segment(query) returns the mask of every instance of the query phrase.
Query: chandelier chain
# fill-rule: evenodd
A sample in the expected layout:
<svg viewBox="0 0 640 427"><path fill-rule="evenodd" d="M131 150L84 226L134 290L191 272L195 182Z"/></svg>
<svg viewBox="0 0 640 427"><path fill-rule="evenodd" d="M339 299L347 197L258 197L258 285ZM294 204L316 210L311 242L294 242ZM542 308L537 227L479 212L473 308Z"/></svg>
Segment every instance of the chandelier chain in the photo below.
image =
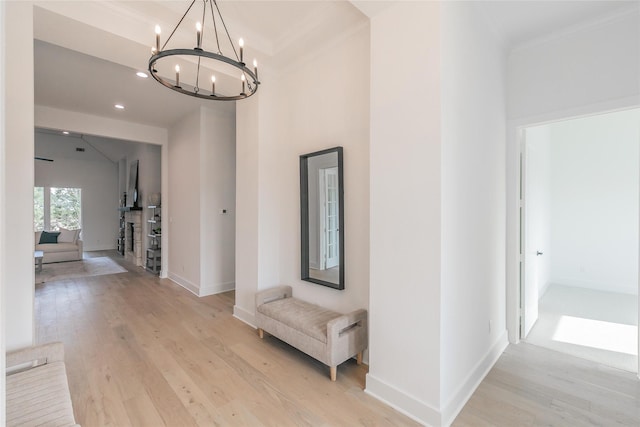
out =
<svg viewBox="0 0 640 427"><path fill-rule="evenodd" d="M169 36L163 45L161 50L164 50L166 46L169 42L172 37L183 21L193 6L196 0L193 0L188 8L182 17Z"/></svg>
<svg viewBox="0 0 640 427"><path fill-rule="evenodd" d="M206 19L205 21L206 9L206 4L207 0L204 0L203 10L202 14L201 29L201 44L205 43L204 42L205 26Z"/></svg>
<svg viewBox="0 0 640 427"><path fill-rule="evenodd" d="M218 48L217 53L221 55L222 55L222 53L220 47L216 21L215 17L215 13L213 11L213 2L214 1L210 0L209 3L211 11L212 19L214 27L214 32L216 40L217 50ZM206 9L206 4L205 7ZM217 4L216 7L217 9Z"/></svg>
<svg viewBox="0 0 640 427"><path fill-rule="evenodd" d="M232 48L237 61L241 62L235 47L231 38L228 30L224 21L224 19L221 14L216 0L211 0L214 4L215 5L217 10L224 29L229 40L230 44Z"/></svg>

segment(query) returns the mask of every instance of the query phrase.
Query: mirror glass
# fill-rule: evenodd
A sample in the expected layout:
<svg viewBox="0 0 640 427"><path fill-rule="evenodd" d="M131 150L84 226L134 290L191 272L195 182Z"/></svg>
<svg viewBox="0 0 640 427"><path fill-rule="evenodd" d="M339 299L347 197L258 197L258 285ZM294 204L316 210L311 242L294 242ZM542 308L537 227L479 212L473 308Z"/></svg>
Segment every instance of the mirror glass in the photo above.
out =
<svg viewBox="0 0 640 427"><path fill-rule="evenodd" d="M338 289L344 289L344 231L343 160L342 146L300 156L301 234L301 279L307 281Z"/></svg>

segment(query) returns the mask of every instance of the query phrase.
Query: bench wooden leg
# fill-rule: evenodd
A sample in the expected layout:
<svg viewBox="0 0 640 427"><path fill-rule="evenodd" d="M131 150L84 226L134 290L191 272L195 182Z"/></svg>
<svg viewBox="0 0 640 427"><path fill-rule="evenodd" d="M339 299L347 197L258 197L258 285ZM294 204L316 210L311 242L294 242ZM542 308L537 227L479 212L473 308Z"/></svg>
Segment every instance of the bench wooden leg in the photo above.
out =
<svg viewBox="0 0 640 427"><path fill-rule="evenodd" d="M360 365L362 364L363 352L359 352L358 354L357 352L357 364Z"/></svg>
<svg viewBox="0 0 640 427"><path fill-rule="evenodd" d="M258 327L258 332L259 336L261 339L264 338L264 333L263 329L259 328Z"/></svg>
<svg viewBox="0 0 640 427"><path fill-rule="evenodd" d="M337 366L331 366L330 369L330 375L331 381L335 382L337 378Z"/></svg>

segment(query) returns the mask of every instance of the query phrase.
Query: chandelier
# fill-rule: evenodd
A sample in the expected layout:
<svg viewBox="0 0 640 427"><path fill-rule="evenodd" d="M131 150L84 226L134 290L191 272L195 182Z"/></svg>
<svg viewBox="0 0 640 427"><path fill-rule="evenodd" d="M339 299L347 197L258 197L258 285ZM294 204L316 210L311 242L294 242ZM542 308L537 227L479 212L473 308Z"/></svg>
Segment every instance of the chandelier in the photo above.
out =
<svg viewBox="0 0 640 427"><path fill-rule="evenodd" d="M149 62L149 72L154 79L166 87L183 94L209 100L242 100L254 94L257 90L260 83L258 79L257 60L253 60L253 70L247 67L244 61L244 41L240 38L238 43L239 49L236 49L217 4L216 0L202 0L202 9L201 14L193 7L197 0L192 0L186 11L161 47L161 29L159 25L155 26L156 39ZM199 18L191 34L196 44L193 48L167 48L179 28L191 12ZM205 34L214 36L207 39L209 50L204 49ZM232 54L227 56L221 52L226 47ZM218 31L223 29L225 37L219 37ZM210 17L209 24L204 24Z"/></svg>

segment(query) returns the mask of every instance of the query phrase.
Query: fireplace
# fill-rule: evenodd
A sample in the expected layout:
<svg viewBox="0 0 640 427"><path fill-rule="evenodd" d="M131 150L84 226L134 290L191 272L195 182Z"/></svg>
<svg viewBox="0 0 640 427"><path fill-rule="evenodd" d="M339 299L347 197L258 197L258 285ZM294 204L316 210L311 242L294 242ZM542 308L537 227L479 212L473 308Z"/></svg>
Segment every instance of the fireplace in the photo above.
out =
<svg viewBox="0 0 640 427"><path fill-rule="evenodd" d="M125 259L133 263L137 266L143 266L142 243L142 223L141 219L142 215L142 211L127 211L125 214L125 221L126 225L125 230L125 248L124 255Z"/></svg>

